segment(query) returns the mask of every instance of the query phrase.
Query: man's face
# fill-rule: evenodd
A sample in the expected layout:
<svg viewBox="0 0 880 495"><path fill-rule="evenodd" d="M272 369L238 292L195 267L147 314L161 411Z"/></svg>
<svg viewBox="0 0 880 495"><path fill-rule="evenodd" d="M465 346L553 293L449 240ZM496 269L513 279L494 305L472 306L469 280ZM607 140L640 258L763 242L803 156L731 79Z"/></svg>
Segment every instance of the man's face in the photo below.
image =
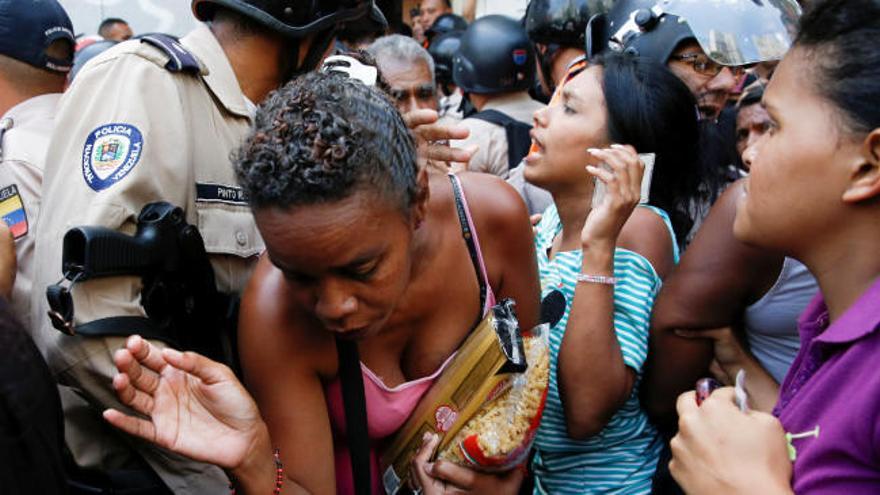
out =
<svg viewBox="0 0 880 495"><path fill-rule="evenodd" d="M414 63L401 60L392 60L380 63L382 75L390 87L391 95L399 111L403 114L415 109L427 109L438 110L438 104L436 89L432 80L432 76L426 64L419 61Z"/></svg>
<svg viewBox="0 0 880 495"><path fill-rule="evenodd" d="M736 148L747 170L751 168L751 158L744 154L745 150L750 147L755 145L758 141L769 129L772 123L771 118L762 104L760 102L742 107L737 111L736 126Z"/></svg>
<svg viewBox="0 0 880 495"><path fill-rule="evenodd" d="M687 85L697 100L698 107L702 118L714 120L719 116L738 80L730 67L723 67L717 73L712 69L720 67L710 60L696 41L691 40L683 43L677 48L668 61L667 66L675 74ZM702 72L696 69L703 68Z"/></svg>
<svg viewBox="0 0 880 495"><path fill-rule="evenodd" d="M423 0L420 5L420 21L424 29L426 30L431 27L437 18L444 13L451 13L452 11L446 4L444 0Z"/></svg>
<svg viewBox="0 0 880 495"><path fill-rule="evenodd" d="M111 25L109 29L106 30L106 34L105 38L109 40L120 41L124 41L130 39L133 35L132 31L128 24L124 23L116 23Z"/></svg>

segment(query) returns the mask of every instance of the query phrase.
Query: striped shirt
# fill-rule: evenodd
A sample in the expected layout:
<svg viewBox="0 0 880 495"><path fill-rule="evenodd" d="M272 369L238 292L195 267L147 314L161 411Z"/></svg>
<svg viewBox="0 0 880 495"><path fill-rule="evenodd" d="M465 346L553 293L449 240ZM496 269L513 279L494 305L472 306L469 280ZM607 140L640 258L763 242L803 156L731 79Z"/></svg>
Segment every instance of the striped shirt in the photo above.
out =
<svg viewBox="0 0 880 495"><path fill-rule="evenodd" d="M646 258L629 250L617 247L614 257L614 275L617 281L614 291L614 325L625 364L636 371L637 378L630 396L601 432L594 437L581 441L569 438L557 380L558 357L582 263L582 250L560 252L550 261L548 254L554 239L563 229L555 205L548 208L538 226L535 241L543 295L557 289L567 299L564 315L550 333L551 356L550 365L550 383L545 411L536 440L537 453L533 464L536 480L535 493L592 493L649 494L661 446L658 433L648 420L637 399L642 370L647 354L650 318L654 300L661 286L661 280ZM657 213L664 221L675 239L667 213L655 207L643 206ZM674 259L678 262L678 251L673 240ZM601 374L584 378L602 380Z"/></svg>

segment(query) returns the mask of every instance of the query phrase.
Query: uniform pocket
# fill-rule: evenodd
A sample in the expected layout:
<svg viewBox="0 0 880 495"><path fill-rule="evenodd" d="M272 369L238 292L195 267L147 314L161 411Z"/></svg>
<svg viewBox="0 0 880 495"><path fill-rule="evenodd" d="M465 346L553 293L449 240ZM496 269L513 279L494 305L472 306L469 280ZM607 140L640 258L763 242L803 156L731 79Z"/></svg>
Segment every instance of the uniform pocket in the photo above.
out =
<svg viewBox="0 0 880 495"><path fill-rule="evenodd" d="M199 230L204 240L206 251L210 254L224 254L247 258L260 254L264 249L264 245L258 231L251 211L249 207L219 203L197 203L197 221Z"/></svg>

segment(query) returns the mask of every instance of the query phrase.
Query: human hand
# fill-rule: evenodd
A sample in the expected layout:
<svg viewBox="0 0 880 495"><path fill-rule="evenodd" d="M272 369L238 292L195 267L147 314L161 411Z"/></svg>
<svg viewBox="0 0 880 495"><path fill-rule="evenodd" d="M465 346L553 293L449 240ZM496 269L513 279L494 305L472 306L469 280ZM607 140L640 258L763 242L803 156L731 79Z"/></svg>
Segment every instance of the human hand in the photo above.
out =
<svg viewBox="0 0 880 495"><path fill-rule="evenodd" d="M104 410L104 417L109 423L128 433L195 460L215 464L234 471L255 453L271 452L271 444L266 427L253 400L228 367L193 352L181 352L171 349L162 350L135 334L127 340L126 347L117 351L113 358L119 372L113 379L113 386L120 401L147 418L136 417L113 409Z"/></svg>
<svg viewBox="0 0 880 495"><path fill-rule="evenodd" d="M426 434L418 454L414 457L411 474L414 481L421 489L421 493L426 495L443 494L478 493L507 494L517 495L525 474L518 468L505 473L491 474L483 473L446 461L429 462L440 441L438 436L434 434Z"/></svg>
<svg viewBox="0 0 880 495"><path fill-rule="evenodd" d="M749 494L753 493L774 494L791 493L790 482L792 468L788 457L783 427L773 415L755 411L741 412L734 402L734 390L729 387L716 390L698 407L693 391L682 394L678 399L679 431L670 444L673 456L669 466L670 472L687 494Z"/></svg>
<svg viewBox="0 0 880 495"><path fill-rule="evenodd" d="M15 249L15 242L11 232L7 225L4 221L0 220L0 297L10 298L15 280L17 269L17 265Z"/></svg>
<svg viewBox="0 0 880 495"><path fill-rule="evenodd" d="M585 249L595 246L613 249L622 228L639 202L641 195L641 183L645 168L633 147L615 144L608 148L587 150L593 157L607 165L607 169L600 166L588 165L585 170L605 185L605 193L599 204L592 208L586 220L581 233L581 240Z"/></svg>
<svg viewBox="0 0 880 495"><path fill-rule="evenodd" d="M448 145L449 140L456 140L468 138L469 130L461 125L438 122L439 116L436 111L428 109L416 109L406 113L403 117L406 124L412 131L416 142L418 155L420 164L437 168L445 172L451 167L453 172L464 169L476 150L472 147L468 149L454 148Z"/></svg>
<svg viewBox="0 0 880 495"><path fill-rule="evenodd" d="M533 231L533 235L537 235L538 224L539 224L543 217L544 216L540 213L532 215L529 218L531 226Z"/></svg>

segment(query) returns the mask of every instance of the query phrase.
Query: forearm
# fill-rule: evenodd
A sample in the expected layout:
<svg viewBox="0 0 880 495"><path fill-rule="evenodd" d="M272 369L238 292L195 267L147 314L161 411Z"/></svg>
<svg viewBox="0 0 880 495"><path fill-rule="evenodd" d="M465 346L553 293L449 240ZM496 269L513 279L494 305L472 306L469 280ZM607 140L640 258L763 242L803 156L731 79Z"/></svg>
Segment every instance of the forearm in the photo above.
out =
<svg viewBox="0 0 880 495"><path fill-rule="evenodd" d="M655 326L651 331L648 356L641 391L642 403L649 415L658 425L675 429L676 417L675 407L678 396L683 392L693 389L695 382L700 378L707 376L713 353L712 342L708 340L688 339L675 335L674 330Z"/></svg>
<svg viewBox="0 0 880 495"><path fill-rule="evenodd" d="M242 464L230 472L235 479L234 484L236 494L253 495L273 493L280 486L282 495L305 495L311 493L286 474L282 465L280 473L267 427L264 423L261 428L262 432Z"/></svg>
<svg viewBox="0 0 880 495"><path fill-rule="evenodd" d="M595 283L579 283L576 288L564 337L560 349L557 374L569 435L573 438L587 438L601 431L629 394L632 386L631 374L624 361L616 334L613 320L614 310L613 304L614 286ZM613 277L613 248L598 250L584 250L582 272L593 275Z"/></svg>

